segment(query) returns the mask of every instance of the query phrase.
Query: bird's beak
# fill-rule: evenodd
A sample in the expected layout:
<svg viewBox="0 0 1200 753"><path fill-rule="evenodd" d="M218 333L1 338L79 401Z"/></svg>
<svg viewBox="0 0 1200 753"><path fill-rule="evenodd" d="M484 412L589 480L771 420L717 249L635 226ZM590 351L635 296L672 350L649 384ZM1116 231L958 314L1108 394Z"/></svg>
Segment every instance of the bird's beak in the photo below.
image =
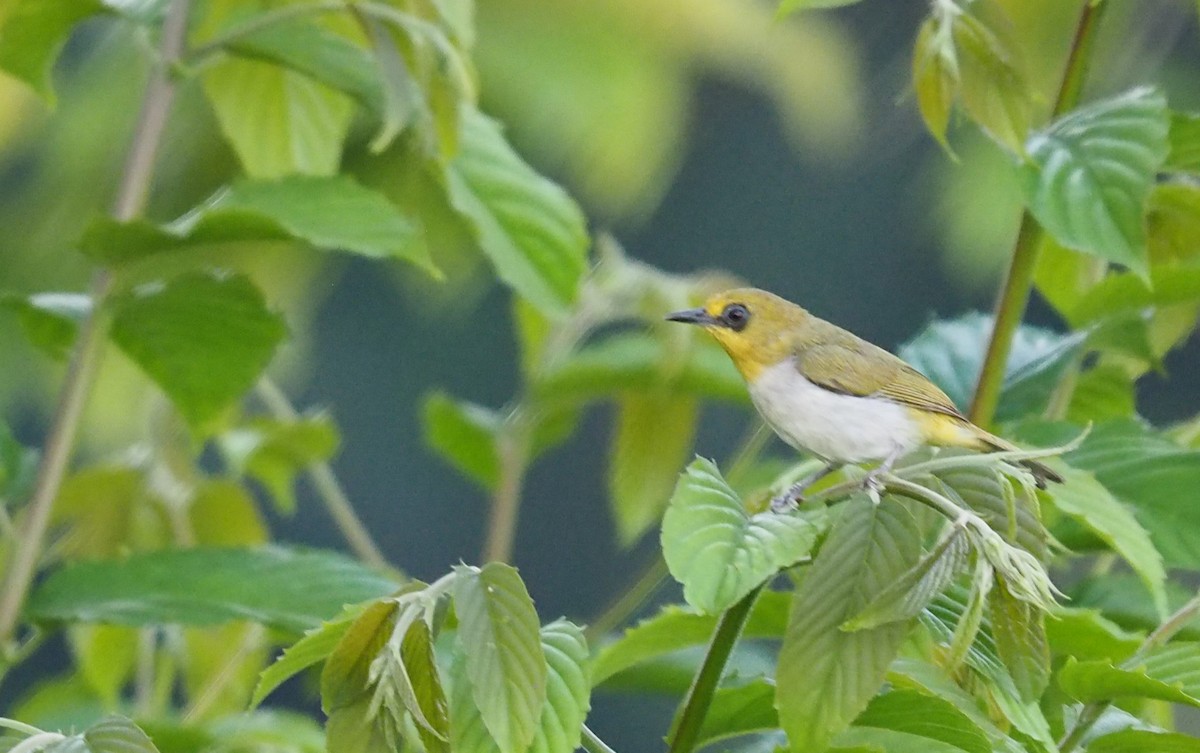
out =
<svg viewBox="0 0 1200 753"><path fill-rule="evenodd" d="M668 321L673 321L707 326L715 323L714 318L703 308L687 309L669 314L665 317Z"/></svg>

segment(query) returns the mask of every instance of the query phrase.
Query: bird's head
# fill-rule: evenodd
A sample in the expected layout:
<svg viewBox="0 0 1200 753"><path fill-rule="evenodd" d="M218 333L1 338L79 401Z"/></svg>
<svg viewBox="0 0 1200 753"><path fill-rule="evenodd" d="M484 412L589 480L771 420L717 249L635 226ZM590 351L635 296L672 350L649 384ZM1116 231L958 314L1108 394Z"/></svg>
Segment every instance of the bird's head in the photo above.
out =
<svg viewBox="0 0 1200 753"><path fill-rule="evenodd" d="M708 298L702 307L675 312L666 316L668 320L699 325L707 330L726 351L744 377L753 382L761 371L791 356L804 335L810 316L803 308L765 291L753 288L739 288L718 293Z"/></svg>

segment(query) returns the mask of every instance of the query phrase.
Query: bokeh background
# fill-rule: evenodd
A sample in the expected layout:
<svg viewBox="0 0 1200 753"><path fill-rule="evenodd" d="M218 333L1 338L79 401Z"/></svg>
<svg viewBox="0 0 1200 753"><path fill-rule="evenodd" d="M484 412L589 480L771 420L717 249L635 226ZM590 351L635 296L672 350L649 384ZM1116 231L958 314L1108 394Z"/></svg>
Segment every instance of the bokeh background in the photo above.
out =
<svg viewBox="0 0 1200 753"><path fill-rule="evenodd" d="M505 121L514 144L530 162L565 185L584 207L594 231L611 233L632 257L676 273L723 268L892 349L934 317L990 308L1016 227L1018 198L1000 153L969 126L951 129L956 162L923 131L909 84L912 41L928 7L924 1L881 0L776 20L773 4L735 0L478 0L476 53L483 109ZM328 406L342 429L342 450L334 465L353 502L389 558L417 577L434 578L460 560L479 561L487 498L425 447L420 422L421 399L435 388L487 406L504 406L519 385L508 298L458 227L429 227L447 282L433 283L412 269L338 257L269 253L232 262L252 269L287 316L294 338L276 363L276 373L298 404ZM145 74L138 32L112 21L88 22L71 40L54 76L59 98L53 111L18 84L0 76L0 288L28 292L85 289L89 269L71 247L88 220L109 205ZM562 614L586 623L646 565L657 547L652 535L628 550L617 547L607 505L605 468L612 412L602 406L588 414L576 436L533 465L524 497L514 559L546 620ZM1085 97L1109 95L1140 83L1159 84L1177 110L1200 109L1200 82L1180 71L1200 53L1193 0L1142 0L1114 4L1102 39ZM172 219L238 171L198 87L183 89L165 143L150 213L155 219ZM0 312L0 407L23 443L40 443L62 369L24 343L11 316ZM158 398L138 372L115 352L108 355L85 429L84 457L100 458L143 433ZM1003 0L1039 91L1052 92L1079 1ZM633 750L664 732L671 701L600 697L593 715L595 729L619 750ZM1200 399L1200 350L1191 344L1170 356L1167 375L1144 379L1140 405L1149 419L1194 413ZM299 514L271 521L281 540L336 547L342 544L318 504L301 488ZM721 458L740 438L746 415L736 407L717 407L703 416L697 451ZM389 155L368 156L364 126L343 158L361 174L387 186ZM4 685L5 707L31 678L25 671ZM1035 298L1029 318L1048 327L1059 324ZM53 644L42 652L44 672L58 662ZM420 186L391 187L410 197Z"/></svg>

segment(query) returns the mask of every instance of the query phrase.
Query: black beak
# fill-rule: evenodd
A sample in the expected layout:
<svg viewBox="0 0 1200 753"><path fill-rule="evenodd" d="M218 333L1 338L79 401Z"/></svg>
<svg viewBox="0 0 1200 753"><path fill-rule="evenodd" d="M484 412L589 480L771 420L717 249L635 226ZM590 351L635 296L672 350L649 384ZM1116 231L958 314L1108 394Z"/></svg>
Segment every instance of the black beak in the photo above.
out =
<svg viewBox="0 0 1200 753"><path fill-rule="evenodd" d="M664 317L668 320L671 321L703 325L711 325L715 323L714 318L703 308L690 309L674 312Z"/></svg>

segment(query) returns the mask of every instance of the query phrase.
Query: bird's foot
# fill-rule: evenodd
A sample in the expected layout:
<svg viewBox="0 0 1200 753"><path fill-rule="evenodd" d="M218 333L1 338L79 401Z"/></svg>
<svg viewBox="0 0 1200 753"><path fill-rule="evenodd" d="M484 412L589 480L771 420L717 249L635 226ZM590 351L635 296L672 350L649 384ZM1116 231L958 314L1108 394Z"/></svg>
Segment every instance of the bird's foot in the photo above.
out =
<svg viewBox="0 0 1200 753"><path fill-rule="evenodd" d="M789 513L798 509L800 505L804 500L803 494L805 487L800 484L793 484L786 492L773 498L770 503L770 509L772 513L779 514Z"/></svg>

